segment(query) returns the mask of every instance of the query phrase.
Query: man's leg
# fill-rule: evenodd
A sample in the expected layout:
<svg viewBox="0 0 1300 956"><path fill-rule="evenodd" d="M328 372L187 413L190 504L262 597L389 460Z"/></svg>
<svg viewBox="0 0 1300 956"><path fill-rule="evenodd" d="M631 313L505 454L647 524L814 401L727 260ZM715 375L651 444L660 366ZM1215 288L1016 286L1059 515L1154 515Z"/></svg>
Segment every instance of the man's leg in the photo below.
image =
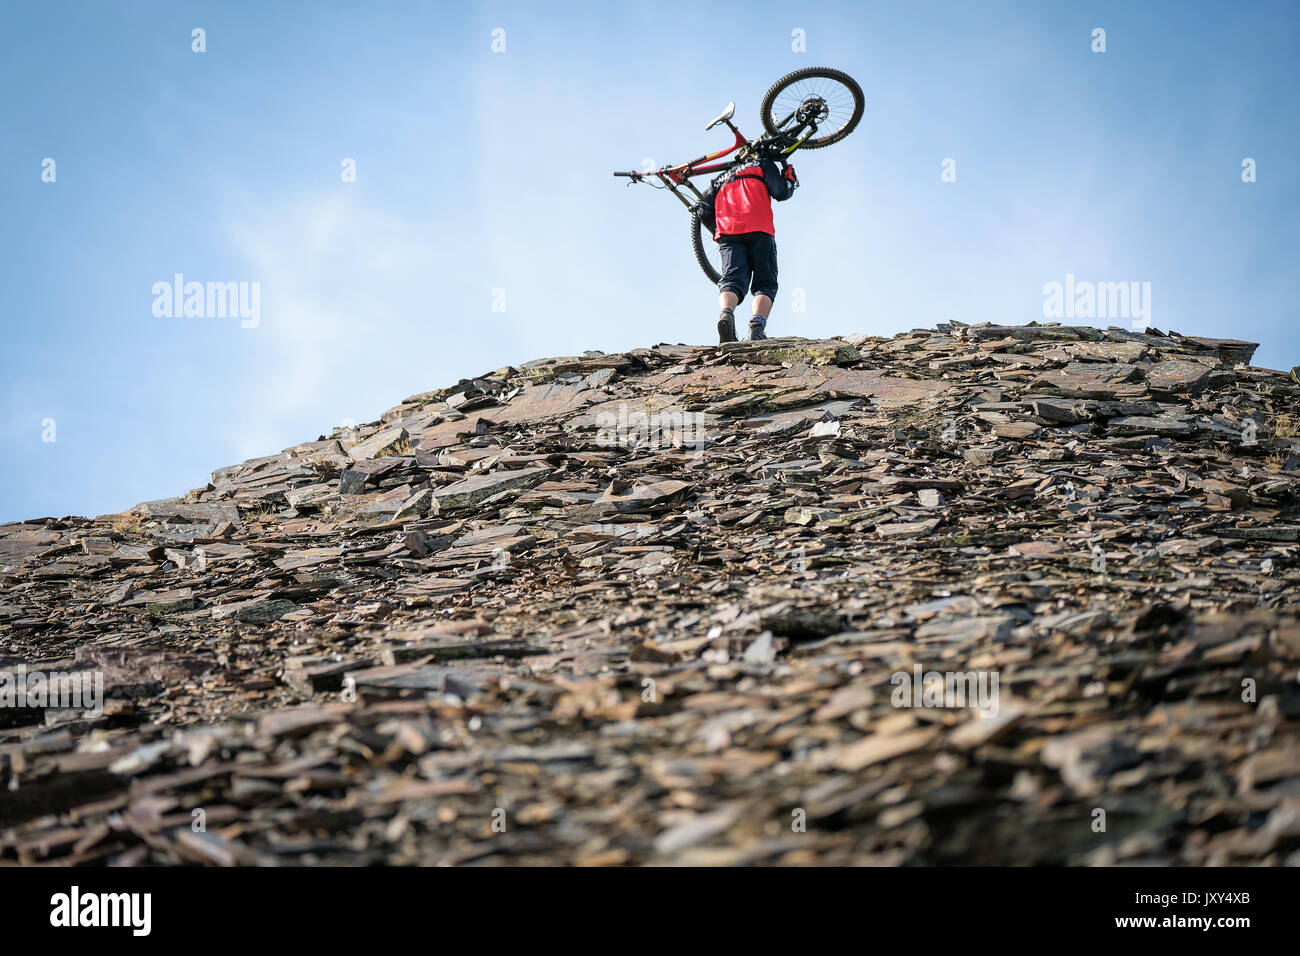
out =
<svg viewBox="0 0 1300 956"><path fill-rule="evenodd" d="M749 270L745 245L730 241L725 237L719 244L722 269L722 273L719 283L719 300L721 311L717 325L720 344L738 341L735 332L734 310L743 299L748 282Z"/></svg>
<svg viewBox="0 0 1300 956"><path fill-rule="evenodd" d="M753 314L749 324L750 341L767 338L765 331L767 320L772 308L778 285L775 241L773 237L765 233L756 233L751 236L750 257L753 269L752 290L754 294Z"/></svg>
<svg viewBox="0 0 1300 956"><path fill-rule="evenodd" d="M739 298L736 293L729 290L723 290L719 296L721 309L717 326L719 337L719 344L723 344L737 341L735 330L734 310L739 303Z"/></svg>

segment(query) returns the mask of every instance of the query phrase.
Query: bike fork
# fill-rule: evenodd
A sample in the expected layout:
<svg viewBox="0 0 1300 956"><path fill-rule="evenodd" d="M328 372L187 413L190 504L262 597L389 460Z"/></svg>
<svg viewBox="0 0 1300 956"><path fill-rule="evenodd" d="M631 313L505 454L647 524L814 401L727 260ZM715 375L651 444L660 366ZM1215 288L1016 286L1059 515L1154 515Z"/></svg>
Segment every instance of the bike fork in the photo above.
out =
<svg viewBox="0 0 1300 956"><path fill-rule="evenodd" d="M661 179L667 187L683 204L688 210L693 209L697 203L703 201L704 196L689 179L685 180L682 184L694 194L696 202L692 202L678 187L678 185L666 177L660 176Z"/></svg>

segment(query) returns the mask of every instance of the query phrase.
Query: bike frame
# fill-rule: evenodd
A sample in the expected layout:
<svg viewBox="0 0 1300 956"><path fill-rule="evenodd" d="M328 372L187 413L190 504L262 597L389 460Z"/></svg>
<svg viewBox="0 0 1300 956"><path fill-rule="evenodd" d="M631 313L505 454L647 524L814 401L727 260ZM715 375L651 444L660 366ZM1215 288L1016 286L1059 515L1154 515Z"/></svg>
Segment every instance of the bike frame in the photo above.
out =
<svg viewBox="0 0 1300 956"><path fill-rule="evenodd" d="M663 167L648 173L615 174L628 176L634 181L640 181L648 177L655 177L679 199L687 209L693 209L696 204L704 199L703 193L690 181L691 177L720 172L729 168L744 157L740 155L733 159L707 165L713 161L746 150L751 144L728 118L723 121L735 136L735 142L728 148L702 156L689 162ZM798 139L780 152L783 156L791 154L810 136L816 131L816 126L810 124ZM693 201L678 187L685 187L695 196Z"/></svg>
<svg viewBox="0 0 1300 956"><path fill-rule="evenodd" d="M689 162L663 167L648 173L634 173L630 176L635 182L648 177L655 177L667 188L689 209L704 198L703 193L690 181L691 177L720 172L733 164L734 160L719 162L712 165L703 165L730 155L748 146L748 139L727 119L726 124L736 137L734 143L728 148L702 156ZM695 197L693 202L679 187L687 188Z"/></svg>

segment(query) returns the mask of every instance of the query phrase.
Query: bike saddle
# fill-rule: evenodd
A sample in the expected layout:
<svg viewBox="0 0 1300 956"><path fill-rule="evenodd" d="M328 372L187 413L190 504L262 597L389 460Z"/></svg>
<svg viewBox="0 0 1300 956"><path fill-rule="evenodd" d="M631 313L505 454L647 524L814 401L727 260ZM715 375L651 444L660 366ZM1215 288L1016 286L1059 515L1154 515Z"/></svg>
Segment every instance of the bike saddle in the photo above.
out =
<svg viewBox="0 0 1300 956"><path fill-rule="evenodd" d="M710 122L705 128L706 130L710 129L719 124L731 119L734 114L735 106L734 101L731 101L721 114Z"/></svg>

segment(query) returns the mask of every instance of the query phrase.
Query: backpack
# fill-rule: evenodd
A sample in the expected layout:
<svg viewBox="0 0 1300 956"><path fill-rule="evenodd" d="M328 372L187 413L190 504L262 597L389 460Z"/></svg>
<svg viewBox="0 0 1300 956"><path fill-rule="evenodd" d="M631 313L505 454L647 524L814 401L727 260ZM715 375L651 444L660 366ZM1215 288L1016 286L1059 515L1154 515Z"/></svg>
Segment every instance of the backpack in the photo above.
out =
<svg viewBox="0 0 1300 956"><path fill-rule="evenodd" d="M704 192L703 197L695 208L699 215L700 220L711 236L716 233L716 216L715 201L719 186L716 178Z"/></svg>
<svg viewBox="0 0 1300 956"><path fill-rule="evenodd" d="M741 164L724 171L714 178L705 192L702 199L695 207L699 212L701 221L712 235L717 232L716 217L716 198L721 189L742 176L744 170L752 168L755 164L751 162ZM760 176L750 178L761 178L761 171Z"/></svg>

